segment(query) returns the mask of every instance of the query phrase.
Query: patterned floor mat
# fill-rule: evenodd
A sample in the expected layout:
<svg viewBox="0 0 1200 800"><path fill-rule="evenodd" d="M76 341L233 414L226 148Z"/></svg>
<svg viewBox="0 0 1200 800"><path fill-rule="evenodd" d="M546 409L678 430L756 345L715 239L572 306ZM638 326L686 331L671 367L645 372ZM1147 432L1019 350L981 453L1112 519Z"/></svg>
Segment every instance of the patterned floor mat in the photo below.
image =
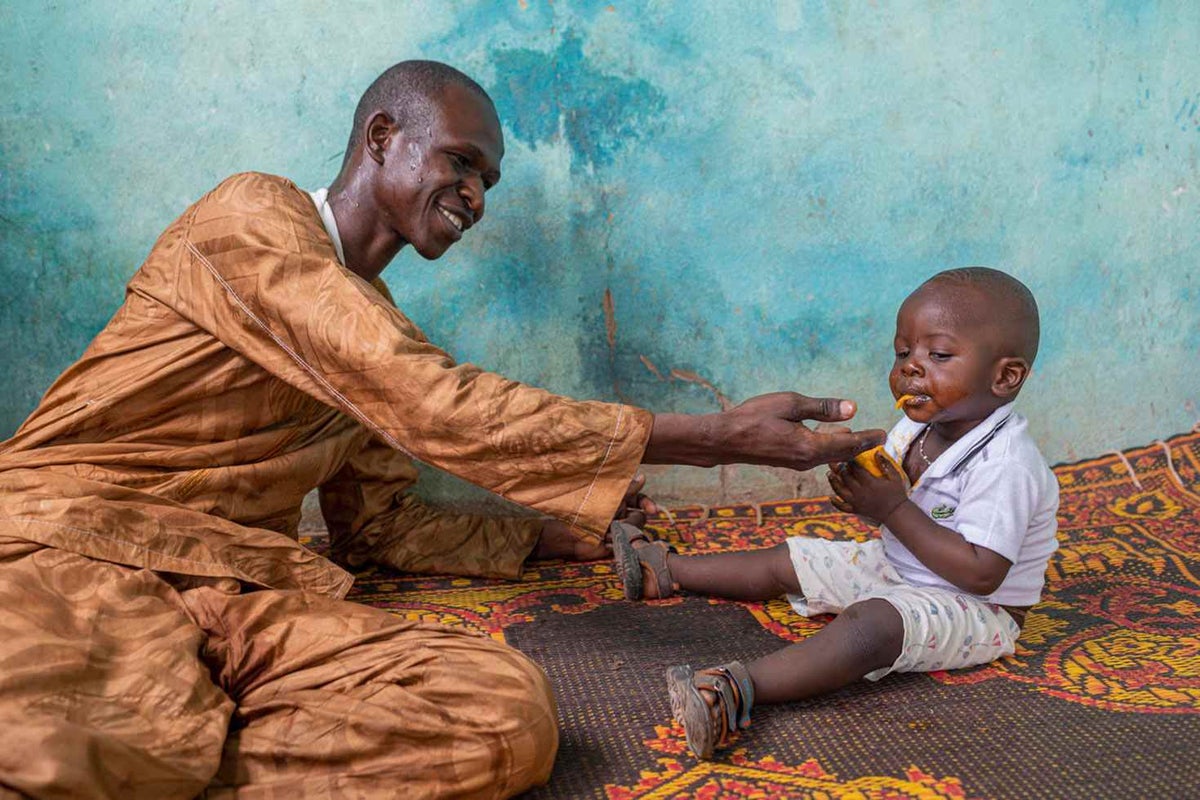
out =
<svg viewBox="0 0 1200 800"><path fill-rule="evenodd" d="M409 617L456 625L506 641L544 665L560 701L562 743L552 782L530 798L909 798L1190 797L1200 792L1200 432L1054 469L1062 486L1060 549L1050 566L1048 594L1029 615L1016 655L986 667L950 673L890 676L877 684L862 683L818 700L756 709L753 726L713 762L698 762L686 752L681 729L672 721L661 673L674 663L710 664L759 656L816 632L824 620L802 620L783 601L740 603L685 596L651 603L626 603L610 563L546 564L514 583L406 576L374 570L361 575L350 598ZM770 546L793 534L860 539L874 535L867 526L818 499L681 511L651 523L652 530L691 553Z"/></svg>

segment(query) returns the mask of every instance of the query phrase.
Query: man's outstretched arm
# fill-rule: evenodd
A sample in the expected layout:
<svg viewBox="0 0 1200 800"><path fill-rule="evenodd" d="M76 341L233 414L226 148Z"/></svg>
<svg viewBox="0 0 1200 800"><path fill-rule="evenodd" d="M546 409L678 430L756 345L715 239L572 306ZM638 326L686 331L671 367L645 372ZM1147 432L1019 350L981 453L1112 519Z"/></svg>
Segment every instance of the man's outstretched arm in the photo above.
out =
<svg viewBox="0 0 1200 800"><path fill-rule="evenodd" d="M691 465L705 467L733 463L756 464L806 470L821 464L848 461L861 452L883 443L886 433L880 430L817 432L804 425L803 421L840 422L853 418L857 408L852 401L827 398L813 398L791 392L780 392L754 397L727 411L706 415L656 414L642 463Z"/></svg>

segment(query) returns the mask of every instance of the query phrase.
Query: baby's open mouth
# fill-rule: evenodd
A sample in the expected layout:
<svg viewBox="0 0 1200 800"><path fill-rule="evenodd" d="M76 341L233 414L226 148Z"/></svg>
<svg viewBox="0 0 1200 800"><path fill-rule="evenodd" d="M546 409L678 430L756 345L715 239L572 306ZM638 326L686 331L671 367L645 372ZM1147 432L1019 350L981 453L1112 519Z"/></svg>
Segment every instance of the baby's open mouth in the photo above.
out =
<svg viewBox="0 0 1200 800"><path fill-rule="evenodd" d="M922 405L930 401L930 396L923 394L902 394L897 400L895 406L898 410L905 407L912 407Z"/></svg>

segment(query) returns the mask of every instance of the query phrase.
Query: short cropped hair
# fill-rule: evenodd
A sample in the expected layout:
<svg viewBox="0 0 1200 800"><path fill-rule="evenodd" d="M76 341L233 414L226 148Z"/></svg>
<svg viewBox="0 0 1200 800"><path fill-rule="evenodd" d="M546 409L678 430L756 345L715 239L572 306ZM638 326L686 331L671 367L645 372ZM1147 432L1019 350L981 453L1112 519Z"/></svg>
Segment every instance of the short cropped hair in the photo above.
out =
<svg viewBox="0 0 1200 800"><path fill-rule="evenodd" d="M945 282L970 285L982 291L996 303L995 312L1003 316L1003 321L1009 325L1014 338L1013 347L1032 365L1039 349L1040 337L1040 320L1038 307L1032 292L1021 281L1003 271L981 266L972 266L942 271L924 283Z"/></svg>
<svg viewBox="0 0 1200 800"><path fill-rule="evenodd" d="M367 121L376 111L382 111L401 127L426 124L432 109L432 103L449 85L457 85L474 93L491 104L491 98L479 84L459 70L440 62L423 60L406 60L393 65L376 78L363 94L355 110L352 128L343 161L343 167L348 163L353 152L361 146Z"/></svg>

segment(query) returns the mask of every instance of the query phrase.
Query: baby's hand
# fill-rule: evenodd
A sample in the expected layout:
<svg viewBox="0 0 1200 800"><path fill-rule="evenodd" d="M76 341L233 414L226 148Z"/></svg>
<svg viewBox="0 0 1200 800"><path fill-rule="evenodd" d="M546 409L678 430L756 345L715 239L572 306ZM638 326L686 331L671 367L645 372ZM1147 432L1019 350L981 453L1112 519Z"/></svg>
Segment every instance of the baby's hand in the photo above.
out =
<svg viewBox="0 0 1200 800"><path fill-rule="evenodd" d="M863 516L878 524L882 524L893 511L908 499L908 490L906 478L888 455L877 451L874 465L881 475L877 478L861 465L851 462L839 464L826 475L834 494L830 501L838 510Z"/></svg>

